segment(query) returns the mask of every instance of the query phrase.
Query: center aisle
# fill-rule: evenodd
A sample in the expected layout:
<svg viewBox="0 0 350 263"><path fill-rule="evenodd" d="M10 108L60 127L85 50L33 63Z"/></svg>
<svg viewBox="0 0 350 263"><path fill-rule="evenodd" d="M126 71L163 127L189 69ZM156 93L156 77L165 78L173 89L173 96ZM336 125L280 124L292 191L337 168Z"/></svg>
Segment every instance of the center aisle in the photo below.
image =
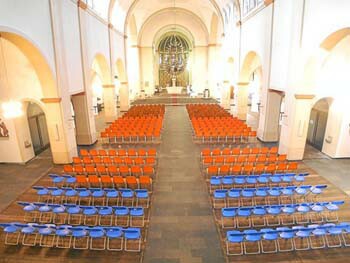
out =
<svg viewBox="0 0 350 263"><path fill-rule="evenodd" d="M162 143L158 154L159 166L154 191L149 232L143 261L147 263L186 262L225 262L214 222L205 182L201 176L199 160L199 148L192 141L190 123L185 106L170 106L165 109L164 130L162 134Z"/></svg>

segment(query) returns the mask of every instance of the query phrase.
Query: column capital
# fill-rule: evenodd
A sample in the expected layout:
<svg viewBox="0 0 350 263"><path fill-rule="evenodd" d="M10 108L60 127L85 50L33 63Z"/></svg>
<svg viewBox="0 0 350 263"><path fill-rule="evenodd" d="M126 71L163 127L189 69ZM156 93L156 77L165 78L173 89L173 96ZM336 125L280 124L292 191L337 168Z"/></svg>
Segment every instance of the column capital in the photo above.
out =
<svg viewBox="0 0 350 263"><path fill-rule="evenodd" d="M124 85L128 85L128 82L121 82L120 84Z"/></svg>
<svg viewBox="0 0 350 263"><path fill-rule="evenodd" d="M103 85L103 88L115 88L115 85L113 84L107 84Z"/></svg>
<svg viewBox="0 0 350 263"><path fill-rule="evenodd" d="M78 0L77 4L79 8L83 9L84 10L88 9L87 8L87 4L81 0Z"/></svg>
<svg viewBox="0 0 350 263"><path fill-rule="evenodd" d="M303 100L311 99L315 98L315 95L311 94L296 94L294 95L296 99L305 99Z"/></svg>
<svg viewBox="0 0 350 263"><path fill-rule="evenodd" d="M249 84L249 82L237 82L237 86L248 86Z"/></svg>
<svg viewBox="0 0 350 263"><path fill-rule="evenodd" d="M275 2L273 1L275 0L264 0L265 7L266 6L267 6Z"/></svg>
<svg viewBox="0 0 350 263"><path fill-rule="evenodd" d="M62 99L63 98L43 98L40 100L44 103L60 103Z"/></svg>

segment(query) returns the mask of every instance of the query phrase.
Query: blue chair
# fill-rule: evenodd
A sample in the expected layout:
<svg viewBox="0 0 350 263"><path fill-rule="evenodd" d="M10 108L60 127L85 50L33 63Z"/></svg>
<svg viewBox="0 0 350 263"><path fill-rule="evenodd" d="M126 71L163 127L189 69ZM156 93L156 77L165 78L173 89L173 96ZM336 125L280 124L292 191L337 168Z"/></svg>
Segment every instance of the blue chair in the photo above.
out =
<svg viewBox="0 0 350 263"><path fill-rule="evenodd" d="M84 217L83 219L84 225L87 225L96 226L98 221L98 209L94 206L80 206L81 210L82 208L82 213Z"/></svg>
<svg viewBox="0 0 350 263"><path fill-rule="evenodd" d="M311 236L312 229L306 227L300 226L293 226L292 229L296 231L293 240L294 244L294 248L296 251L303 250L310 250L310 234Z"/></svg>
<svg viewBox="0 0 350 263"><path fill-rule="evenodd" d="M56 247L59 248L69 248L71 247L72 239L72 232L71 230L72 226L68 225L61 225L56 227Z"/></svg>
<svg viewBox="0 0 350 263"><path fill-rule="evenodd" d="M272 187L276 187L280 186L280 185L282 181L282 175L280 174L276 174L272 175L269 179L270 179L270 186Z"/></svg>
<svg viewBox="0 0 350 263"><path fill-rule="evenodd" d="M123 250L123 231L121 227L111 227L107 228L104 229L106 229L107 245L107 250L114 251L119 251Z"/></svg>
<svg viewBox="0 0 350 263"><path fill-rule="evenodd" d="M73 249L83 250L87 250L89 247L89 234L87 228L83 226L74 226L70 229L71 231L71 232L73 240Z"/></svg>
<svg viewBox="0 0 350 263"><path fill-rule="evenodd" d="M64 195L64 193L63 189L56 187L48 187L49 192L50 190L51 203L61 203L63 195Z"/></svg>
<svg viewBox="0 0 350 263"><path fill-rule="evenodd" d="M343 230L344 227L341 225L336 225L332 223L328 223L323 225L323 227L325 227L327 232L326 239L326 243L328 248L337 248L342 246L342 241L341 241Z"/></svg>
<svg viewBox="0 0 350 263"><path fill-rule="evenodd" d="M298 205L296 209L298 213L296 215L296 223L301 224L305 224L309 222L309 216L310 208L308 203L302 203Z"/></svg>
<svg viewBox="0 0 350 263"><path fill-rule="evenodd" d="M109 206L107 205L112 205L112 202L110 201L115 200L115 202L113 202L114 205L118 205L119 201L119 193L116 189L112 188L106 188L104 189L106 193L106 205Z"/></svg>
<svg viewBox="0 0 350 263"><path fill-rule="evenodd" d="M252 226L257 227L262 227L266 226L266 217L265 217L267 213L266 212L266 207L264 206L254 206L252 210L252 212L253 216L251 218Z"/></svg>
<svg viewBox="0 0 350 263"><path fill-rule="evenodd" d="M124 206L114 206L113 209L114 209L115 219L115 225L122 226L129 226L129 208Z"/></svg>
<svg viewBox="0 0 350 263"><path fill-rule="evenodd" d="M268 190L268 195L267 200L270 205L276 204L280 204L280 197L282 194L282 187L273 187Z"/></svg>
<svg viewBox="0 0 350 263"><path fill-rule="evenodd" d="M149 207L149 194L147 189L137 189L135 190L136 206L141 206L147 208Z"/></svg>
<svg viewBox="0 0 350 263"><path fill-rule="evenodd" d="M300 185L305 182L305 178L310 174L308 173L301 173L297 175L294 177L295 182L299 184Z"/></svg>
<svg viewBox="0 0 350 263"><path fill-rule="evenodd" d="M213 190L220 189L221 189L221 182L222 176L212 176L210 179L210 193L214 192L213 191Z"/></svg>
<svg viewBox="0 0 350 263"><path fill-rule="evenodd" d="M226 254L229 255L243 255L243 247L244 235L242 232L235 230L231 230L233 231L227 231L226 236ZM234 248L238 247L238 252L235 252L236 249Z"/></svg>
<svg viewBox="0 0 350 263"><path fill-rule="evenodd" d="M341 205L342 206L345 202L342 200L338 201L333 201L326 205L327 210L326 217L326 221L329 222L338 222L339 218L338 216L338 212Z"/></svg>
<svg viewBox="0 0 350 263"><path fill-rule="evenodd" d="M52 219L53 216L52 211L52 207L45 203L41 203L37 202L38 203L34 203L38 208L39 216L38 221L41 223L50 223Z"/></svg>
<svg viewBox="0 0 350 263"><path fill-rule="evenodd" d="M323 213L325 209L326 204L327 206L327 202L317 202L319 203L314 203L310 205L311 211L309 215L309 216L311 223L321 223L324 221L323 214Z"/></svg>
<svg viewBox="0 0 350 263"><path fill-rule="evenodd" d="M213 207L215 208L219 208L226 207L226 198L228 191L229 190L223 189L216 189L218 190L214 190L213 195Z"/></svg>
<svg viewBox="0 0 350 263"><path fill-rule="evenodd" d="M51 207L52 211L52 222L56 224L64 224L66 220L67 217L66 208L65 206L58 204L50 204L47 206Z"/></svg>
<svg viewBox="0 0 350 263"><path fill-rule="evenodd" d="M50 192L46 187L40 186L33 186L32 188L37 191L38 198L38 202L39 202L43 199L47 201L48 201L48 199Z"/></svg>
<svg viewBox="0 0 350 263"><path fill-rule="evenodd" d="M252 207L238 207L237 210L237 227L240 228L247 228L251 227L251 221L250 219L252 211Z"/></svg>
<svg viewBox="0 0 350 263"><path fill-rule="evenodd" d="M18 245L21 231L21 227L16 226L16 223L14 222L12 223L0 223L0 227L3 228L4 233L6 233L5 238L5 244L8 245Z"/></svg>
<svg viewBox="0 0 350 263"><path fill-rule="evenodd" d="M310 191L313 197L313 200L314 202L317 201L318 197L322 194L327 187L327 185L323 184L322 185L318 185L314 186L311 187Z"/></svg>
<svg viewBox="0 0 350 263"><path fill-rule="evenodd" d="M288 173L283 175L282 176L282 183L285 185L290 186L292 185L294 180L295 180L295 173Z"/></svg>
<svg viewBox="0 0 350 263"><path fill-rule="evenodd" d="M233 188L229 190L222 190L227 192L227 206L240 206L240 200L242 189L243 188ZM225 202L225 199L224 200Z"/></svg>
<svg viewBox="0 0 350 263"><path fill-rule="evenodd" d="M105 229L102 227L90 227L88 230L89 235L90 239L90 250L105 250L106 248L106 236Z"/></svg>
<svg viewBox="0 0 350 263"><path fill-rule="evenodd" d="M246 181L246 176L241 175L239 176L235 176L234 179L234 183L235 185L240 187L243 188L245 187Z"/></svg>
<svg viewBox="0 0 350 263"><path fill-rule="evenodd" d="M247 255L256 254L260 254L261 252L261 248L260 243L262 235L263 234L254 229L243 230L244 236L244 244L243 242L244 248L244 253ZM248 249L248 246L256 246L256 250L254 250Z"/></svg>
<svg viewBox="0 0 350 263"><path fill-rule="evenodd" d="M71 187L62 187L62 188L64 191L64 196L62 202L65 203L76 203L78 199L78 191Z"/></svg>
<svg viewBox="0 0 350 263"><path fill-rule="evenodd" d="M349 239L350 235L350 223L348 222L341 222L343 223L338 224L343 226L343 232L342 236L343 238L344 246L349 247L350 245Z"/></svg>
<svg viewBox="0 0 350 263"><path fill-rule="evenodd" d="M141 243L142 239L141 236L141 232L139 228L127 228L123 230L124 234L124 242L125 240L124 246L124 250L130 252L140 252L141 250ZM129 245L129 247L134 244L135 242L136 244L136 248L128 248Z"/></svg>
<svg viewBox="0 0 350 263"><path fill-rule="evenodd" d="M76 183L76 179L75 176L69 175L67 175L65 174L61 176L65 179L64 182L63 186L67 186L68 187L74 185Z"/></svg>
<svg viewBox="0 0 350 263"><path fill-rule="evenodd" d="M65 180L66 179L62 176L55 174L49 174L49 176L52 180L53 184L56 186L63 186L63 184Z"/></svg>
<svg viewBox="0 0 350 263"><path fill-rule="evenodd" d="M97 203L101 205L104 205L105 193L105 191L101 188L89 188L90 192L91 190L92 201L92 205L96 205Z"/></svg>
<svg viewBox="0 0 350 263"><path fill-rule="evenodd" d="M38 225L34 223L28 223L28 224L21 226L22 240L22 245L27 246L35 246L37 242L38 232L37 233L37 228L34 226Z"/></svg>
<svg viewBox="0 0 350 263"><path fill-rule="evenodd" d="M269 188L267 187L260 187L256 189L254 201L255 201L255 205L265 205L267 204L267 200L268 192Z"/></svg>
<svg viewBox="0 0 350 263"><path fill-rule="evenodd" d="M282 211L281 218L281 224L284 225L294 225L295 223L295 219L294 215L296 211L296 209L298 205L294 204L285 204L287 205L283 205L281 211Z"/></svg>
<svg viewBox="0 0 350 263"><path fill-rule="evenodd" d="M268 206L266 210L267 212L267 225L270 226L276 226L280 225L280 218L282 206L280 205L270 205L272 206Z"/></svg>
<svg viewBox="0 0 350 263"><path fill-rule="evenodd" d="M259 184L259 186L263 187L266 186L268 185L266 184L268 184L270 180L268 179L273 175L271 174L260 174L262 175L258 176L257 180Z"/></svg>
<svg viewBox="0 0 350 263"><path fill-rule="evenodd" d="M306 200L306 196L308 195L311 188L311 185L301 185L295 189L296 197L295 195L296 202L305 202Z"/></svg>
<svg viewBox="0 0 350 263"><path fill-rule="evenodd" d="M254 204L254 200L256 189L254 188L246 188L242 190L241 195L241 204L242 206L247 205L252 206Z"/></svg>
<svg viewBox="0 0 350 263"><path fill-rule="evenodd" d="M318 225L319 224L312 224L314 225L310 225L306 226L311 229L312 229L312 231L310 237L310 245L312 249L318 249L325 248L326 244L325 237L327 233L326 228L326 227Z"/></svg>
<svg viewBox="0 0 350 263"><path fill-rule="evenodd" d="M112 226L113 222L113 211L112 207L106 206L98 206L99 221L99 225L108 226Z"/></svg>
<svg viewBox="0 0 350 263"><path fill-rule="evenodd" d="M248 187L253 187L255 188L258 182L258 177L260 176L256 175L250 175L246 177L246 182Z"/></svg>
<svg viewBox="0 0 350 263"><path fill-rule="evenodd" d="M281 203L288 204L292 204L294 201L294 194L297 187L295 186L287 186L282 189L282 193L280 199Z"/></svg>
<svg viewBox="0 0 350 263"><path fill-rule="evenodd" d="M78 206L74 204L63 204L65 205L68 216L68 220L67 218L68 224L75 225L80 225L82 221L82 215L80 206Z"/></svg>
<svg viewBox="0 0 350 263"><path fill-rule="evenodd" d="M24 221L27 222L35 222L37 217L38 212L37 211L38 208L32 203L28 202L18 201L17 204L21 205L25 214L24 215Z"/></svg>
<svg viewBox="0 0 350 263"><path fill-rule="evenodd" d="M145 218L144 209L143 207L130 207L129 210L130 222L130 226L133 227L143 227L144 225ZM141 222L137 224L138 221L140 221Z"/></svg>
<svg viewBox="0 0 350 263"><path fill-rule="evenodd" d="M275 229L277 230L279 234L279 238L277 242L279 252L287 252L294 251L294 244L295 230L291 229L288 227L279 227Z"/></svg>
<svg viewBox="0 0 350 263"><path fill-rule="evenodd" d="M55 238L56 226L53 224L48 224L44 225L37 225L33 227L39 228L38 229L38 234L40 237L39 243L41 247L53 247L54 245Z"/></svg>
<svg viewBox="0 0 350 263"><path fill-rule="evenodd" d="M92 193L89 189L82 187L78 187L80 188L75 188L78 192L78 204L80 205L84 203L84 205L90 205L91 201Z"/></svg>
<svg viewBox="0 0 350 263"><path fill-rule="evenodd" d="M277 241L279 237L279 232L276 230L269 228L265 228L260 230L261 234L262 232L261 249L262 253L277 253L278 250ZM266 247L270 247L272 244L272 249L268 250L267 251Z"/></svg>
<svg viewBox="0 0 350 263"><path fill-rule="evenodd" d="M221 183L222 181L222 187L225 189L229 189L233 187L234 183L234 176L229 175L227 176L222 177Z"/></svg>
<svg viewBox="0 0 350 263"><path fill-rule="evenodd" d="M126 188L120 188L119 190L121 197L121 205L125 205L126 202L129 202L129 205L132 206L133 206L134 200L134 191L132 189Z"/></svg>
<svg viewBox="0 0 350 263"><path fill-rule="evenodd" d="M235 221L236 213L236 208L230 207L228 208L222 208L221 211L221 224L222 228L227 228L227 227L231 228L235 228L236 226L236 219Z"/></svg>

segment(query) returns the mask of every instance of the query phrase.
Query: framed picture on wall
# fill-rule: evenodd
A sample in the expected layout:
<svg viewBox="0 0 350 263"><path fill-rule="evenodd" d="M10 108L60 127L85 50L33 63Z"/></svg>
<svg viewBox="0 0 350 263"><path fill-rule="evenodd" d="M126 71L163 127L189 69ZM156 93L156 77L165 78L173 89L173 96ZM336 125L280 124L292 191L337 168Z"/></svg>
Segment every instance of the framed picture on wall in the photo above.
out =
<svg viewBox="0 0 350 263"><path fill-rule="evenodd" d="M6 126L4 119L3 120L2 116L0 116L0 138L8 138L9 136L9 132Z"/></svg>

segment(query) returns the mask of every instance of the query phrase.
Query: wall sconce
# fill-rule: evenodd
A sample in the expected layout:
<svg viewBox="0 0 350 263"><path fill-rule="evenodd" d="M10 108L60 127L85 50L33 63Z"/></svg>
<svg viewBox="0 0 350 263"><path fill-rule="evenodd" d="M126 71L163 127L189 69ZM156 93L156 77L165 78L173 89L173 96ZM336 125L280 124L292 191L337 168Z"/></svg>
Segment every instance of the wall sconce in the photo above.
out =
<svg viewBox="0 0 350 263"><path fill-rule="evenodd" d="M22 103L17 101L12 101L12 100L8 102L4 102L2 105L2 107L4 118L9 119L11 119L19 117L23 115Z"/></svg>
<svg viewBox="0 0 350 263"><path fill-rule="evenodd" d="M264 107L265 106L261 105L261 102L259 102L257 103L258 109L259 114L260 113L260 109Z"/></svg>

